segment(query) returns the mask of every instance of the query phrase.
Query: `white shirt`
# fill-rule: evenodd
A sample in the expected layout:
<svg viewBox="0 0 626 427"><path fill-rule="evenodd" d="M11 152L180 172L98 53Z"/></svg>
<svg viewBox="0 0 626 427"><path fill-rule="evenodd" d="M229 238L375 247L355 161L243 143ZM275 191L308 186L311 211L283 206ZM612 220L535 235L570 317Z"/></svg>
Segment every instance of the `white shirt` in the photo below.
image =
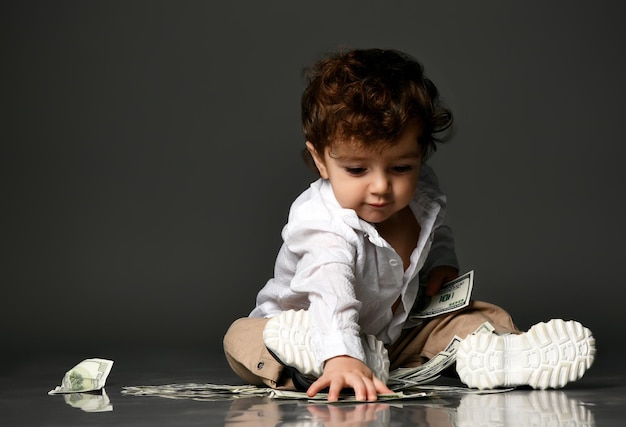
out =
<svg viewBox="0 0 626 427"><path fill-rule="evenodd" d="M405 270L400 256L378 233L375 226L359 218L353 209L343 209L336 200L329 182L322 179L316 181L293 202L288 220L282 232L283 243L276 260L274 275L257 295L256 308L250 313L250 317L272 317L291 309L305 309L309 310L313 352L319 364L338 355L348 355L366 362L359 334L372 334L386 344L394 342L398 337L419 292L420 270L424 279L434 266L448 265L458 268L451 230L443 224L446 199L439 189L437 179L431 168L425 164L421 167L418 187L409 205L421 227L417 245L410 257L410 264ZM401 303L394 312L391 307L400 296Z"/></svg>

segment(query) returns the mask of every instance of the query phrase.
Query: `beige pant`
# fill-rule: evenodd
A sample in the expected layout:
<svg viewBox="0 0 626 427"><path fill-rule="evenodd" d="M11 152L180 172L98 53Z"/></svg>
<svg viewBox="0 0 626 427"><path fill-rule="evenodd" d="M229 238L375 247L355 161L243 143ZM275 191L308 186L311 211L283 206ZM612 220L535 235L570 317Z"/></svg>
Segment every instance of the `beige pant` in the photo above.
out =
<svg viewBox="0 0 626 427"><path fill-rule="evenodd" d="M396 342L387 346L390 360L390 370L402 367L413 367L418 366L446 348L455 335L463 338L472 333L485 322L492 323L496 333L519 333L510 316L506 311L495 305L479 301L473 301L464 309L436 317L419 326L404 330ZM231 325L224 338L224 349L227 360L234 372L249 384L264 385L281 389L295 389L291 380L284 372L284 368L268 351L263 341L262 333L268 319L247 317L238 319Z"/></svg>

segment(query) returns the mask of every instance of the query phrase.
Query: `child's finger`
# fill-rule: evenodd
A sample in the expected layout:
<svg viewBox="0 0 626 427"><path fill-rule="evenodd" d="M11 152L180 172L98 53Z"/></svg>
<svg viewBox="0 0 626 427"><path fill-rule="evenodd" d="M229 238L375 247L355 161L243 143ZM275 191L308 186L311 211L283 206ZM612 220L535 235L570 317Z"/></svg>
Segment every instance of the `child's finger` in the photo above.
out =
<svg viewBox="0 0 626 427"><path fill-rule="evenodd" d="M335 381L330 384L327 401L331 402L335 402L339 400L339 395L344 386L342 381Z"/></svg>
<svg viewBox="0 0 626 427"><path fill-rule="evenodd" d="M365 381L365 386L367 393L366 400L369 401L376 401L378 397L378 394L375 382L376 378L375 377L373 382L369 380Z"/></svg>
<svg viewBox="0 0 626 427"><path fill-rule="evenodd" d="M306 394L310 397L313 397L319 392L323 389L329 386L329 382L325 380L321 377L308 387Z"/></svg>
<svg viewBox="0 0 626 427"><path fill-rule="evenodd" d="M393 391L387 387L387 385L376 377L374 377L373 382L375 389L378 394L388 394L393 393Z"/></svg>

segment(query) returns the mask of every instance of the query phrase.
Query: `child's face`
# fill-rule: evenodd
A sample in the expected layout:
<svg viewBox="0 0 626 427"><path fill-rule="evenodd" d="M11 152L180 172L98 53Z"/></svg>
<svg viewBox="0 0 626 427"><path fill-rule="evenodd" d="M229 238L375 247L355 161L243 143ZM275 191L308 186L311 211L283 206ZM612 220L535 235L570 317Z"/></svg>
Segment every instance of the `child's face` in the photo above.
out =
<svg viewBox="0 0 626 427"><path fill-rule="evenodd" d="M397 142L381 150L364 148L352 142L338 141L326 148L324 154L317 153L311 143L307 141L307 147L311 153L322 178L329 180L335 196L342 207L354 210L361 219L373 223L378 223L388 220L409 204L417 187L419 172L422 161L422 149L418 143L419 129L417 124L409 124Z"/></svg>

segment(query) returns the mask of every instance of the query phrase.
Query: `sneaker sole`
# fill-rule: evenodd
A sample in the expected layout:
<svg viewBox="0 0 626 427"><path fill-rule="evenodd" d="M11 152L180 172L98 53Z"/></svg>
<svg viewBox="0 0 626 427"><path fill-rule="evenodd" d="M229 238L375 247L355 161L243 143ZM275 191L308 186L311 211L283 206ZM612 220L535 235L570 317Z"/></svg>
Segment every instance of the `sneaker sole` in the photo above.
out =
<svg viewBox="0 0 626 427"><path fill-rule="evenodd" d="M272 318L268 321L263 331L263 339L266 346L284 365L295 368L301 373L305 375L313 375L317 377L321 376L322 372L322 367L315 362L311 348L311 337L309 331L309 318L308 313L304 310L290 310L284 312L279 315Z"/></svg>
<svg viewBox="0 0 626 427"><path fill-rule="evenodd" d="M515 335L480 334L470 335L460 343L457 352L456 368L461 381L472 388L487 389L527 385L535 389L560 388L569 382L578 380L593 363L595 352L595 340L588 329L577 322L554 319L548 322L535 325L526 333Z"/></svg>
<svg viewBox="0 0 626 427"><path fill-rule="evenodd" d="M389 378L390 361L388 355L388 351L385 347L382 341L378 340L372 335L367 335L362 337L362 342L366 358L366 364L373 372L376 377L384 383L386 384Z"/></svg>
<svg viewBox="0 0 626 427"><path fill-rule="evenodd" d="M309 316L306 310L290 310L268 320L263 332L264 342L269 351L275 355L282 364L297 369L301 374L319 377L323 374L323 367L316 363L312 350L309 323ZM366 364L380 380L386 383L388 379L390 362L388 356L388 352L383 343L370 335L361 337L366 359Z"/></svg>

